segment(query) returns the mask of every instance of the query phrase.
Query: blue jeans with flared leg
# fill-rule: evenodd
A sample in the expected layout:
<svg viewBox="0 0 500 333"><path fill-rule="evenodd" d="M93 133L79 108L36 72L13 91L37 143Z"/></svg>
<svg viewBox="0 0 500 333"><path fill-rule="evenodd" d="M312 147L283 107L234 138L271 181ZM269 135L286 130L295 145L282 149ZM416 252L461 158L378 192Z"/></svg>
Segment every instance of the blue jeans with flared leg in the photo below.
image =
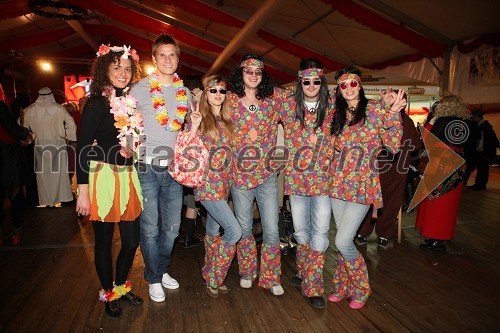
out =
<svg viewBox="0 0 500 333"><path fill-rule="evenodd" d="M337 230L335 241L335 245L345 260L352 261L357 259L358 255L358 251L354 243L354 238L359 227L369 209L370 205L366 205L353 202L349 202L334 198L331 198L331 204Z"/></svg>

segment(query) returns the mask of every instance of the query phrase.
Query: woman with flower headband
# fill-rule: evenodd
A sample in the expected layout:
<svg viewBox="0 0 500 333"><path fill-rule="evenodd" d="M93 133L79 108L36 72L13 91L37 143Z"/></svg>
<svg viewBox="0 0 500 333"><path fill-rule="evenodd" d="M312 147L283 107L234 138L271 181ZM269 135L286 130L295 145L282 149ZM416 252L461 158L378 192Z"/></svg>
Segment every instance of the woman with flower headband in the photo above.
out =
<svg viewBox="0 0 500 333"><path fill-rule="evenodd" d="M376 158L383 146L392 153L397 153L402 135L402 128L399 111L406 106L403 89L396 94L390 90L384 96L384 101L367 100L361 82L361 72L353 67L346 67L336 72L335 77L338 85L335 94L336 106L331 129L334 152L334 158L332 162L331 203L337 230L335 244L339 252L337 259L337 266L333 279L333 292L327 297L330 302L338 302L350 296L350 308L359 309L364 306L371 292L369 284L367 267L363 258L354 245L354 237L370 206L373 205L375 213L382 205L382 198L378 173L375 167Z"/></svg>
<svg viewBox="0 0 500 333"><path fill-rule="evenodd" d="M208 215L206 223L205 248L205 262L202 271L202 275L206 282L206 291L211 297L216 298L221 294L226 294L229 289L223 284L236 250L236 244L241 237L241 230L240 226L227 202L232 184L231 173L231 162L233 153L231 147L234 134L233 125L226 100L227 89L225 80L220 75L213 75L203 79L203 90L197 108L201 114L200 122L191 122L191 131L197 130L203 142L210 152L210 157L204 184L194 190L196 200L200 202L207 209ZM219 235L221 226L224 231L223 237Z"/></svg>
<svg viewBox="0 0 500 333"><path fill-rule="evenodd" d="M323 65L319 60L310 58L300 61L295 93L286 98L283 104L282 117L284 128L285 139L284 143L288 150L290 157L287 161L284 173L285 182L284 186L285 194L289 195L294 227L294 236L298 243L296 255L297 273L290 281L293 286L300 287L303 295L307 297L312 307L317 308L322 308L326 307L324 296L323 270L325 258L325 253L329 245L329 232L331 215L330 190L329 186L331 177L329 169L333 153L331 148L330 129L335 105L323 73Z"/></svg>
<svg viewBox="0 0 500 333"><path fill-rule="evenodd" d="M112 47L101 45L92 69L92 82L90 88L90 96L83 110L77 149L79 160L77 164L78 196L76 210L79 215L90 215L95 235L95 266L103 289L99 293L100 300L105 301L105 313L112 319L119 319L122 314L119 302L120 298L133 305L140 305L144 302L140 297L131 292L131 283L126 279L131 267L139 243L140 229L138 218L142 210L142 195L137 173L133 163L133 148L127 142L127 137L133 137L137 143L137 138L143 131L141 114L135 109L136 100L127 94L131 82L139 77L139 58L136 52L128 47ZM113 283L113 270L111 250L115 223L120 227L121 248L117 258L115 278Z"/></svg>
<svg viewBox="0 0 500 333"><path fill-rule="evenodd" d="M242 229L242 238L237 246L237 254L241 278L240 283L241 288L251 288L253 282L257 276L257 253L255 240L252 233L253 215L253 203L256 198L262 222L263 230L263 240L260 269L259 286L268 289L275 295L280 295L284 293L280 280L281 270L280 245L278 227L278 189L276 171L269 163L269 157L275 153L280 106L283 99L283 90L274 87L265 69L261 56L248 54L241 59L239 67L233 70L229 82L231 93L227 95L228 104L234 127L234 144L236 157L233 161L233 184L231 192L236 217Z"/></svg>

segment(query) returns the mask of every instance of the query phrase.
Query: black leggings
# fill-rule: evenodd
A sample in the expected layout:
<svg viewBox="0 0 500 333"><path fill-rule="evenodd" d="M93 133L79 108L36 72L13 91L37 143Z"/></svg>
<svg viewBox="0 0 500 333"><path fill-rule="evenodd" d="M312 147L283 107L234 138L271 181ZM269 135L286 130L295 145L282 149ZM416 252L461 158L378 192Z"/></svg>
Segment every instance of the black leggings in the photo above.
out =
<svg viewBox="0 0 500 333"><path fill-rule="evenodd" d="M95 265L98 276L104 290L112 290L113 286L112 257L111 250L115 223L109 222L104 222L92 221L95 238ZM125 283L128 274L132 265L136 250L139 244L140 236L140 229L139 221L123 221L118 223L120 231L121 244L121 248L116 261L116 276L115 281L116 285L121 285Z"/></svg>
<svg viewBox="0 0 500 333"><path fill-rule="evenodd" d="M3 207L4 201L6 196L8 196L10 203L10 208L12 219L12 224L13 228L17 229L23 226L24 205L25 199L22 187L20 187L13 189L8 189L4 187L0 183L0 229L3 225Z"/></svg>

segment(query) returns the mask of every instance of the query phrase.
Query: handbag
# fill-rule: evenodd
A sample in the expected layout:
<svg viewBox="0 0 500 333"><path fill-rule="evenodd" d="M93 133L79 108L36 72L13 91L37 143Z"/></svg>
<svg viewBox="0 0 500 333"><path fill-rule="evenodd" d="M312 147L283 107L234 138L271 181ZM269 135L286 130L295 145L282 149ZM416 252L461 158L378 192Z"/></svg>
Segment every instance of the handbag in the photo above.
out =
<svg viewBox="0 0 500 333"><path fill-rule="evenodd" d="M188 132L179 132L174 150L174 157L169 166L168 171L172 178L182 185L193 188L199 187L201 185L205 182L205 172L209 156L209 152L201 140L197 135L190 139Z"/></svg>

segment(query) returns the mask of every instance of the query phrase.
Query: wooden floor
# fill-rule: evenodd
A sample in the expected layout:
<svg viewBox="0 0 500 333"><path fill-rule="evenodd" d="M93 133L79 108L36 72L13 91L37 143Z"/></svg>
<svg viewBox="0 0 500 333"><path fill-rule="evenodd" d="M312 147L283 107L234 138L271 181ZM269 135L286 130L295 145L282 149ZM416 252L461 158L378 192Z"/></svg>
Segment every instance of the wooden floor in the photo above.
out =
<svg viewBox="0 0 500 333"><path fill-rule="evenodd" d="M160 304L149 301L147 283L143 278L144 264L139 250L130 276L135 292L145 297L145 304L138 308L122 304L124 316L119 321L112 321L103 314L103 304L98 300L97 293L100 287L93 265L93 232L90 224L78 221L72 205L59 208L27 208L23 245L18 247L6 246L0 248L0 332L290 332L500 332L500 167L491 169L491 179L487 191L464 190L460 210L456 237L448 246L446 252L426 253L417 248L422 239L414 229L415 213L404 214L403 241L392 250L377 250L375 235L371 237L367 248L361 250L367 261L373 295L362 310L350 310L346 301L339 304L329 303L324 311L312 309L297 289L286 283L294 274L294 259L292 255L282 257L282 281L285 291L283 296L277 297L256 286L249 290L239 288L236 264L231 267L225 284L231 289L229 294L213 299L206 294L200 273L204 252L202 246L186 250L180 243L176 245L170 273L180 281L181 289L167 292L167 301ZM325 273L326 289L330 292L332 275L335 265L335 251L332 244L328 250ZM119 249L118 231L115 236L114 250ZM332 229L331 240L336 232ZM11 221L6 221L6 229Z"/></svg>

